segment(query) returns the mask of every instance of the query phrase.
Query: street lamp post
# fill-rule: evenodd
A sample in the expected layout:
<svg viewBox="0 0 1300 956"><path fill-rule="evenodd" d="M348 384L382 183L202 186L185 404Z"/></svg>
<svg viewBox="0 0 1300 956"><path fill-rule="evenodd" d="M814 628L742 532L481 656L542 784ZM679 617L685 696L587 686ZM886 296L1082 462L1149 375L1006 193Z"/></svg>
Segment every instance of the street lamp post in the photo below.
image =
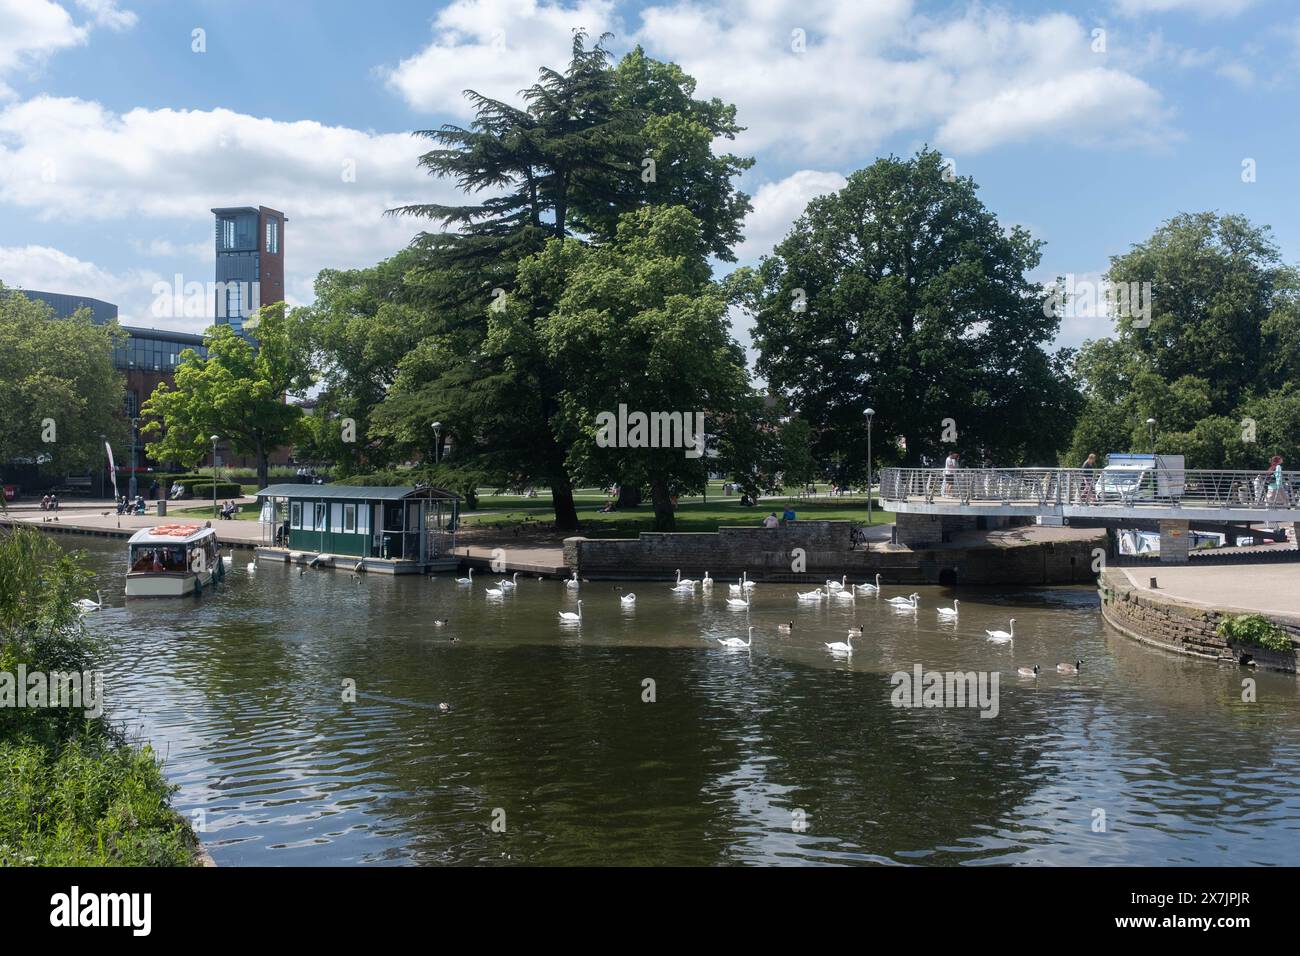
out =
<svg viewBox="0 0 1300 956"><path fill-rule="evenodd" d="M431 424L435 434L435 466L439 465L440 451L440 436L442 425L441 421L436 421Z"/></svg>
<svg viewBox="0 0 1300 956"><path fill-rule="evenodd" d="M865 411L868 433L867 487L868 501L868 525L873 524L872 481L872 426L875 410L869 407Z"/></svg>
<svg viewBox="0 0 1300 956"><path fill-rule="evenodd" d="M100 499L104 499L105 489L105 472L107 469L106 463L101 465L100 484ZM102 433L99 435L101 447L105 447L106 443L106 435Z"/></svg>
<svg viewBox="0 0 1300 956"><path fill-rule="evenodd" d="M212 471L213 493L213 518L217 518L217 443L220 436L213 434L210 438L212 442L213 449L212 454Z"/></svg>
<svg viewBox="0 0 1300 956"><path fill-rule="evenodd" d="M138 427L139 417L131 419L132 429L132 456L131 460L132 468L131 476L129 480L129 501L134 502L138 493L137 466Z"/></svg>
<svg viewBox="0 0 1300 956"><path fill-rule="evenodd" d="M1156 421L1154 418L1148 418L1146 421L1149 431L1150 449L1153 457L1155 453L1155 437L1154 432Z"/></svg>

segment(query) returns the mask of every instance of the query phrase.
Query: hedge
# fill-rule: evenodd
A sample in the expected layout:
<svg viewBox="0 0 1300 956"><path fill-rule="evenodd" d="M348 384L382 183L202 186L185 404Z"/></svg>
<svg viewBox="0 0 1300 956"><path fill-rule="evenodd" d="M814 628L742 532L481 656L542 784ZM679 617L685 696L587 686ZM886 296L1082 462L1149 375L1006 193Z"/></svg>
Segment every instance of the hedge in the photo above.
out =
<svg viewBox="0 0 1300 956"><path fill-rule="evenodd" d="M223 482L216 483L216 497L220 499L240 498L244 493L241 485L235 482ZM195 499L212 499L214 494L213 485L210 481L206 484L195 484L186 486L188 493Z"/></svg>

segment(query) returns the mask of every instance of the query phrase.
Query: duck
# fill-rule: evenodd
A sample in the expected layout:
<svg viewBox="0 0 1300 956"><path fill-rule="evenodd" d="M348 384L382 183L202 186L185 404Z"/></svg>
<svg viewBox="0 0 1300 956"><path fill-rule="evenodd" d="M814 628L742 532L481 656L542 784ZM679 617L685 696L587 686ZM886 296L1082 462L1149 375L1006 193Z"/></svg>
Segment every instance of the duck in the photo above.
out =
<svg viewBox="0 0 1300 956"><path fill-rule="evenodd" d="M1019 676L1029 678L1035 678L1039 675L1040 669L1039 665L1035 664L1032 668L1024 667L1018 668L1017 672Z"/></svg>
<svg viewBox="0 0 1300 956"><path fill-rule="evenodd" d="M102 606L102 592L97 589L96 594L97 600L93 601L88 598L83 598L73 602L73 607L80 612L84 613L101 610Z"/></svg>
<svg viewBox="0 0 1300 956"><path fill-rule="evenodd" d="M459 638L454 636L449 638L449 643L454 645L459 643Z"/></svg>
<svg viewBox="0 0 1300 956"><path fill-rule="evenodd" d="M498 586L504 589L515 589L517 586L517 580L519 573L515 571L511 579L502 579L498 582Z"/></svg>
<svg viewBox="0 0 1300 956"><path fill-rule="evenodd" d="M582 619L581 607L583 602L578 600L576 613L563 611L557 613L561 622L570 623L579 623Z"/></svg>
<svg viewBox="0 0 1300 956"><path fill-rule="evenodd" d="M574 570L570 579L566 580L565 584L567 588L575 589L579 588L580 584L576 570Z"/></svg>
<svg viewBox="0 0 1300 956"><path fill-rule="evenodd" d="M620 597L620 600L623 605L628 606L635 604L636 598L634 592Z"/></svg>
<svg viewBox="0 0 1300 956"><path fill-rule="evenodd" d="M880 593L881 576L878 572L875 576L875 583L864 583L853 586L864 593Z"/></svg>
<svg viewBox="0 0 1300 956"><path fill-rule="evenodd" d="M847 577L847 575L843 575L841 580L837 581L829 578L825 583L825 587L830 591L839 591L845 588Z"/></svg>
<svg viewBox="0 0 1300 956"><path fill-rule="evenodd" d="M438 706L440 712L449 712L451 709L451 705L446 702L440 702Z"/></svg>
<svg viewBox="0 0 1300 956"><path fill-rule="evenodd" d="M826 592L820 588L810 592L797 592L797 598L801 601L820 601L826 596Z"/></svg>
<svg viewBox="0 0 1300 956"><path fill-rule="evenodd" d="M472 579L473 569L471 566L467 572L467 577L456 578L456 583L460 585L472 585Z"/></svg>
<svg viewBox="0 0 1300 956"><path fill-rule="evenodd" d="M794 622L790 621L786 623L778 625L778 632L788 634L793 632Z"/></svg>
<svg viewBox="0 0 1300 956"><path fill-rule="evenodd" d="M913 593L906 598L900 597L889 598L887 603L897 607L914 610L919 606L919 594Z"/></svg>
<svg viewBox="0 0 1300 956"><path fill-rule="evenodd" d="M1078 674L1084 662L1081 658L1072 663L1058 663L1056 667L1057 672L1065 674Z"/></svg>
<svg viewBox="0 0 1300 956"><path fill-rule="evenodd" d="M436 619L431 623L436 627L441 627L445 626L449 623L449 619Z"/></svg>
<svg viewBox="0 0 1300 956"><path fill-rule="evenodd" d="M954 598L953 608L940 607L936 609L939 618L949 620L954 620L958 618L959 613L958 609L959 601Z"/></svg>
<svg viewBox="0 0 1300 956"><path fill-rule="evenodd" d="M846 642L824 642L829 651L833 654L846 654L851 655L853 650L852 646L853 632L849 632Z"/></svg>
<svg viewBox="0 0 1300 956"><path fill-rule="evenodd" d="M724 639L717 639L719 644L725 647L732 648L748 648L752 646L753 635L754 627L749 625L748 632L749 637L748 641L742 641L741 639L733 637Z"/></svg>
<svg viewBox="0 0 1300 956"><path fill-rule="evenodd" d="M1009 624L1010 631L994 630L985 630L989 640L994 643L1013 643L1014 637L1014 626L1016 619L1012 618Z"/></svg>

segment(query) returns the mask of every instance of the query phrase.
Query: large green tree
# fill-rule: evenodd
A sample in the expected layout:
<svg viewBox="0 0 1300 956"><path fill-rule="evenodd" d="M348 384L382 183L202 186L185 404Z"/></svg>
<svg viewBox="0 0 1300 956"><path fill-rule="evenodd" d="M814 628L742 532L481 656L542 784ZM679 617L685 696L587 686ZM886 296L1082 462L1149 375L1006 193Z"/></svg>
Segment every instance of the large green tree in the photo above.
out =
<svg viewBox="0 0 1300 956"><path fill-rule="evenodd" d="M288 310L281 302L261 308L248 328L255 339L251 343L227 325L214 326L205 337L208 356L202 359L192 350L186 350L176 370L174 385L160 384L142 408L142 414L151 419L141 428L142 434L162 434L146 447L154 459L178 461L188 466L196 464L211 447L211 434L230 442L237 452L256 456L259 486L266 486L270 453L301 438L301 407L286 400L291 396L302 396L313 383L310 346L304 317Z"/></svg>
<svg viewBox="0 0 1300 956"><path fill-rule="evenodd" d="M1075 371L1087 402L1072 435L1068 461L1074 464L1089 452L1145 450L1149 447L1148 417L1157 421L1157 450L1184 455L1192 468L1251 468L1263 466L1278 451L1294 461L1300 454L1300 273L1283 262L1267 227L1255 226L1242 216L1201 213L1176 215L1128 252L1112 258L1107 278L1113 284L1150 284L1150 315L1119 315L1116 338L1085 342L1075 359Z"/></svg>
<svg viewBox="0 0 1300 956"><path fill-rule="evenodd" d="M949 175L939 153L925 148L910 159L885 158L851 176L842 191L813 200L787 236L753 275L737 275L754 318L759 369L815 430L820 461L843 460L845 481L862 477L866 460L865 408L875 408L876 451L881 459L938 459L954 446L968 453L981 450L1003 465L1054 459L1072 420L1076 398L1062 359L1045 351L1060 322L1043 308L1043 290L1026 275L1040 263L1040 243L1019 226L1006 227L980 202L972 179Z"/></svg>
<svg viewBox="0 0 1300 956"><path fill-rule="evenodd" d="M112 363L113 346L121 333L115 323L96 326L85 308L69 318L57 319L48 305L0 285L0 409L0 464L17 461L35 464L48 473L60 474L104 466L105 457L101 434L116 442L125 437L123 379Z"/></svg>

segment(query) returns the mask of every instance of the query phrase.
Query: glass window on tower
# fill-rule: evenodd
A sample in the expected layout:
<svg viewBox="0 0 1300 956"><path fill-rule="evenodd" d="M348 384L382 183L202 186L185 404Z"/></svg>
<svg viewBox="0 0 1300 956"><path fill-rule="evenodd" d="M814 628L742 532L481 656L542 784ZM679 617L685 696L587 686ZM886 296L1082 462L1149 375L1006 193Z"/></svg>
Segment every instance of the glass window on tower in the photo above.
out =
<svg viewBox="0 0 1300 956"><path fill-rule="evenodd" d="M268 219L266 225L266 252L274 254L278 253L278 221L274 219Z"/></svg>

